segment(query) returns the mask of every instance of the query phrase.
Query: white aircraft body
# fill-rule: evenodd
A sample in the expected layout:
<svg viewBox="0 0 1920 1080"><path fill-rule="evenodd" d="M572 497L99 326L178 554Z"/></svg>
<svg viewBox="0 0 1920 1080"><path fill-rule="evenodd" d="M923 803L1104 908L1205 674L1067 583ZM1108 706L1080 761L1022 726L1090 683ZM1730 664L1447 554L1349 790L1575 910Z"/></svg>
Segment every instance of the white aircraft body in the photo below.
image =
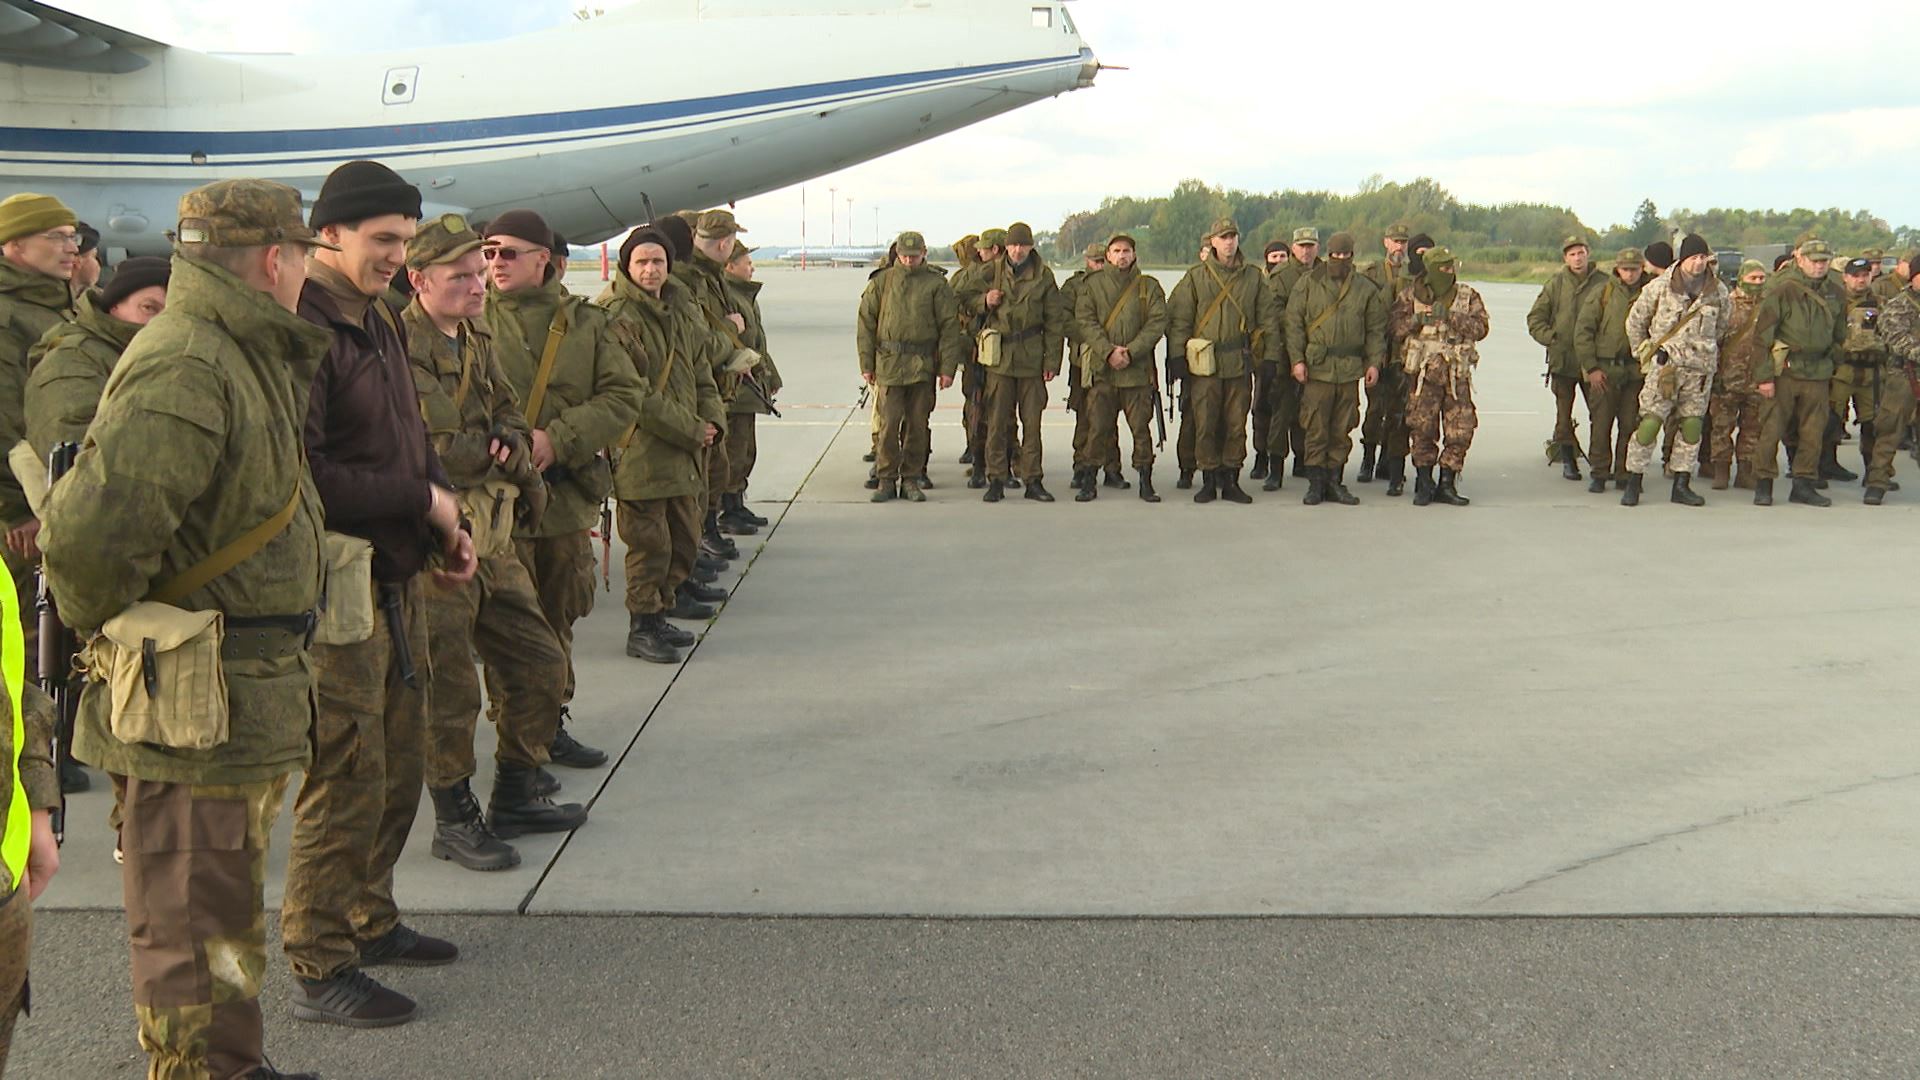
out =
<svg viewBox="0 0 1920 1080"><path fill-rule="evenodd" d="M536 209L573 242L594 243L656 213L719 205L816 177L1091 83L1099 67L1060 0L648 0L589 19L498 42L440 48L427 43L364 55L207 54L167 45L29 0L0 0L0 195L26 189L55 195L104 233L103 245L137 254L165 252L181 193L217 178L264 177L291 183L311 199L334 166L356 158L379 159L422 188L430 213L459 211L483 218L516 206Z"/></svg>

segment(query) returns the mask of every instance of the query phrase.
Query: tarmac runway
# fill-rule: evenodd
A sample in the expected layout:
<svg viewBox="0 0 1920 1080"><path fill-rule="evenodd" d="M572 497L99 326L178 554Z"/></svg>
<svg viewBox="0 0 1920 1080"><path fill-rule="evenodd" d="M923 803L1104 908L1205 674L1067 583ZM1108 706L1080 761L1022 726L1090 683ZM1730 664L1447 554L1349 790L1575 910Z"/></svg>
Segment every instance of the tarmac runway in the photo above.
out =
<svg viewBox="0 0 1920 1080"><path fill-rule="evenodd" d="M398 896L418 928L453 936L469 953L454 969L393 975L424 1007L412 1026L350 1034L291 1021L278 947L269 954L268 1045L278 1064L340 1076L1920 1076L1911 1003L1920 876L1920 762L1904 705L1916 691L1913 575L1895 572L1916 523L1910 493L1864 508L1858 484L1834 484L1834 508L1752 507L1748 492L1710 492L1702 510L1671 505L1657 479L1633 511L1544 465L1552 405L1523 322L1532 287L1484 286L1494 326L1475 382L1482 423L1460 485L1472 508L1416 507L1350 480L1363 505L1302 507L1299 479L1247 506L1195 506L1160 467L1160 507L1118 490L1072 504L1063 384L1044 427L1054 504L983 504L963 486L957 391L941 398L929 502L872 506L861 484L869 418L856 408L851 316L864 272L771 270L762 299L785 388L782 420L765 420L750 502L775 524L742 544L735 594L682 667L626 659L618 576L580 632L573 730L617 759L603 770L562 773L564 798L593 801L591 822L570 837L523 837L520 869L475 875L428 856L429 806L398 869ZM100 786L77 799L62 871L37 912L35 1016L17 1031L12 1076L136 1076L117 874ZM268 902L276 906L287 826L282 815Z"/></svg>

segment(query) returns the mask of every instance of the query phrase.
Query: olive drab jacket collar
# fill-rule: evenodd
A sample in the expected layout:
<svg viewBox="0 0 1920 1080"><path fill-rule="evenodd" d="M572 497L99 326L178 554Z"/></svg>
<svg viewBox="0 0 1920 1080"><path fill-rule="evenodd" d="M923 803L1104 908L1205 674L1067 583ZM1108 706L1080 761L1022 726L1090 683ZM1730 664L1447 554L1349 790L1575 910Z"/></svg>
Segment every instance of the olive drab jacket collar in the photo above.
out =
<svg viewBox="0 0 1920 1080"><path fill-rule="evenodd" d="M0 302L11 302L33 306L58 315L64 316L72 310L72 295L68 283L50 275L23 266L0 256Z"/></svg>
<svg viewBox="0 0 1920 1080"><path fill-rule="evenodd" d="M29 356L32 363L56 349L89 341L96 342L117 354L124 351L141 326L115 317L103 307L102 293L97 287L83 294L76 305L73 317L53 330L30 350Z"/></svg>

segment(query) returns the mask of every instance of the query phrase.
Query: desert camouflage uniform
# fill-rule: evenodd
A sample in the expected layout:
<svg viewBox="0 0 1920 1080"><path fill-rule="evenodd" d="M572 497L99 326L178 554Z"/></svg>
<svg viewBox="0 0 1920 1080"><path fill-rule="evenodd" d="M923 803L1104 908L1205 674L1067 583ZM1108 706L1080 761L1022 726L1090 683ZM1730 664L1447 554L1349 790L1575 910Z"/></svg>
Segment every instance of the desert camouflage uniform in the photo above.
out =
<svg viewBox="0 0 1920 1080"><path fill-rule="evenodd" d="M1672 417L1681 425L1669 465L1674 474L1691 473L1696 466L1711 383L1719 365L1719 342L1727 322L1728 299L1725 288L1709 273L1703 276L1700 297L1691 299L1683 292L1678 271L1664 275L1645 286L1629 313L1627 323L1628 343L1637 356L1649 342L1657 343L1670 359L1662 365L1650 360L1640 398L1641 423L1628 452L1627 472L1644 475L1657 450L1659 429ZM1667 334L1685 318L1686 322L1668 339Z"/></svg>
<svg viewBox="0 0 1920 1080"><path fill-rule="evenodd" d="M1404 343L1399 363L1411 388L1406 417L1412 457L1416 469L1437 466L1460 474L1477 425L1477 412L1472 399L1472 373L1478 361L1477 342L1485 339L1489 330L1489 316L1479 293L1463 283L1457 283L1442 320L1434 319L1435 303L1420 299L1424 284L1405 287L1395 300L1391 320L1391 337Z"/></svg>

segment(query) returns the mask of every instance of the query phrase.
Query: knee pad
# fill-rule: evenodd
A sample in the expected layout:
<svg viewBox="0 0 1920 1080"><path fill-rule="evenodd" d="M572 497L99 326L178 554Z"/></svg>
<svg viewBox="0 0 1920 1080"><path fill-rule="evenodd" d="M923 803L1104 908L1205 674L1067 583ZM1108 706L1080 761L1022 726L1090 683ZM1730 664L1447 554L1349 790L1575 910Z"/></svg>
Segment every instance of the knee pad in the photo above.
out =
<svg viewBox="0 0 1920 1080"><path fill-rule="evenodd" d="M1635 433L1635 438L1642 446L1652 446L1657 440L1662 427L1662 418L1655 416L1648 416L1641 419Z"/></svg>
<svg viewBox="0 0 1920 1080"><path fill-rule="evenodd" d="M1702 419L1698 417L1686 417L1681 421L1679 438L1684 442L1691 444L1698 444L1701 440L1703 429Z"/></svg>

